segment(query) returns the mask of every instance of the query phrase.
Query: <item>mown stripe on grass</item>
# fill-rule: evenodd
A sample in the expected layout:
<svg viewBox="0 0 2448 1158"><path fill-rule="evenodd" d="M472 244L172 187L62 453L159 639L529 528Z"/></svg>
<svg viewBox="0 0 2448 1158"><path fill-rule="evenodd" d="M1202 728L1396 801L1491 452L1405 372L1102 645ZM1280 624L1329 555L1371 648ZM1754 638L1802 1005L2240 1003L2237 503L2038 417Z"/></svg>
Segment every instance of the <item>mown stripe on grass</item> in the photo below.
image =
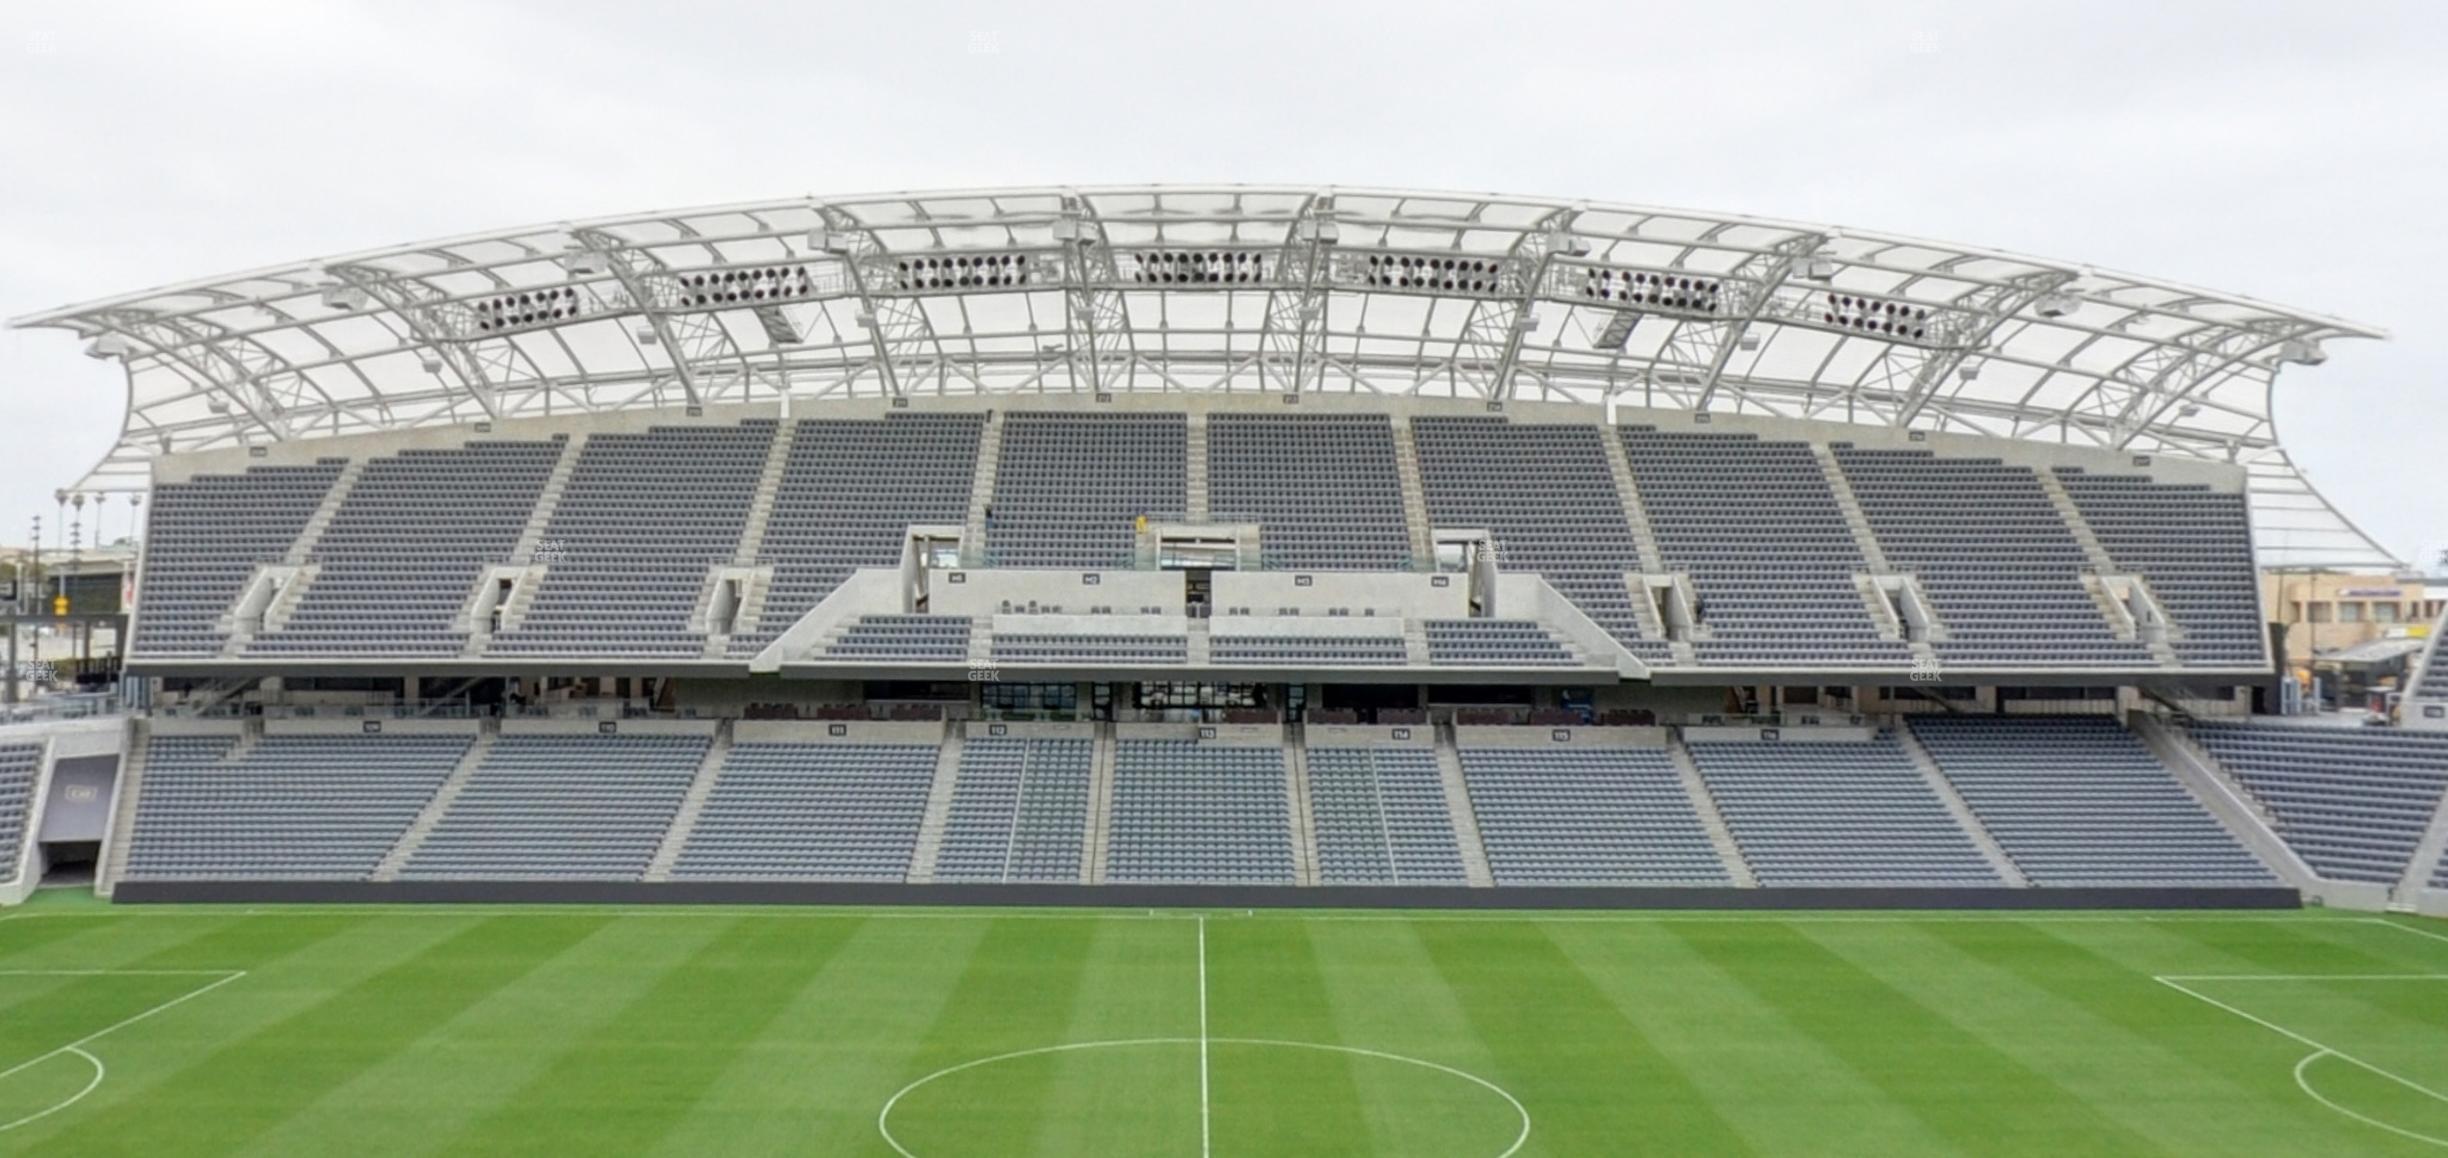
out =
<svg viewBox="0 0 2448 1158"><path fill-rule="evenodd" d="M653 1152L675 1158L715 1154L865 1154L879 1146L874 1122L879 1107L902 1082L900 1073L941 1011L990 922L979 919L964 922L869 920L798 993L751 1047L736 1054L693 1114L666 1131ZM642 928L670 924L641 920Z"/></svg>
<svg viewBox="0 0 2448 1158"><path fill-rule="evenodd" d="M129 1152L198 1155L235 1153L312 1101L392 1054L414 1038L565 951L601 926L603 920L483 921L429 945L364 980L200 1056L144 1093L142 1115L94 1115L50 1142L61 1153ZM345 1138L332 1138L328 1152L345 1150Z"/></svg>
<svg viewBox="0 0 2448 1158"><path fill-rule="evenodd" d="M2050 934L2045 922L1997 925L1981 930L1925 928L1883 945L1814 933L1814 937L1876 974L1916 976L1916 1000L2080 1095L2103 1113L2171 1151L2185 1153L2307 1152L2334 1142L2333 1124L2305 1118L2284 1066L2273 1069L2234 1053L2233 1040L2170 1001L2181 996L2154 982L2148 969ZM2180 946L2152 944L2166 935L2154 930L2136 930L2116 937L2135 961L2161 959Z"/></svg>
<svg viewBox="0 0 2448 1158"><path fill-rule="evenodd" d="M944 1068L999 1053L1068 1041L1101 922L996 921L990 924L904 1072L903 1082L913 1081ZM896 1127L919 1137L1009 1138L1008 1152L1021 1153L1019 1139L1034 1138L1041 1130L1053 1069L1041 1065L997 1075L998 1104L966 1104L950 1099L929 1099L915 1104L925 1109L896 1120Z"/></svg>
<svg viewBox="0 0 2448 1158"><path fill-rule="evenodd" d="M630 1015L634 999L721 932L721 926L698 922L679 927L615 921L448 1020L435 1024L391 1056L335 1089L256 1140L256 1147L273 1152L311 1152L330 1137L381 1135L414 1141L398 1148L404 1154L449 1147L471 1124L499 1111L505 1100L566 1055L564 1045Z"/></svg>
<svg viewBox="0 0 2448 1158"><path fill-rule="evenodd" d="M853 921L800 926L777 922L737 920L677 964L662 968L654 983L593 1032L553 1043L556 1062L503 1099L497 1109L463 1133L458 1149L501 1152L539 1147L570 1153L615 1154L643 1151L696 1108L706 1092L738 1055L758 1042L767 1027L861 926Z"/></svg>
<svg viewBox="0 0 2448 1158"><path fill-rule="evenodd" d="M1468 1014L1478 1037L1498 1060L1500 1074L1482 1074L1512 1090L1533 1092L1534 1143L1539 1153L1559 1156L1617 1153L1629 1138L1657 1152L1722 1155L1752 1153L1752 1147L1701 1095L1677 1061L1663 1053L1598 990L1541 926L1473 926L1426 925L1415 930L1442 980Z"/></svg>
<svg viewBox="0 0 2448 1158"><path fill-rule="evenodd" d="M1234 1153L1268 1154L1317 1152L1320 1139L1340 1140L1345 1146L1372 1140L1365 1153L1390 1152L1383 1116L1414 1111L1402 1089L1388 1086L1386 1066L1331 1052L1234 1048L1220 1054L1214 1074L1217 1148ZM1210 1028L1214 1036L1334 1043L1332 1002L1325 989L1313 925L1222 921L1208 925Z"/></svg>
<svg viewBox="0 0 2448 1158"><path fill-rule="evenodd" d="M1086 1154L1191 1152L1200 1142L1197 1050L1193 1044L1072 1051L1015 1064L1050 1076L1034 1115L1033 1149L995 1147L974 1153L1031 1153L1047 1158ZM1096 928L1070 1022L1064 1033L1039 1045L1161 1037L1195 1039L1198 1031L1200 941L1197 921L1169 923L1104 923ZM991 1089L1004 1075L978 1072Z"/></svg>
<svg viewBox="0 0 2448 1158"><path fill-rule="evenodd" d="M1675 1059L1701 1094L1763 1153L1915 1154L1948 1152L1951 1147L1857 1072L1849 1063L1800 1030L1692 949L1688 943L1655 926L1554 923L1545 927L1578 968L1662 1052Z"/></svg>
<svg viewBox="0 0 2448 1158"><path fill-rule="evenodd" d="M2157 1154L2156 1145L2105 1116L2084 1098L2004 1052L1901 989L1791 927L1763 924L1750 926L1675 925L1670 930L1762 1002L1769 1005L1954 1146L1978 1154Z"/></svg>

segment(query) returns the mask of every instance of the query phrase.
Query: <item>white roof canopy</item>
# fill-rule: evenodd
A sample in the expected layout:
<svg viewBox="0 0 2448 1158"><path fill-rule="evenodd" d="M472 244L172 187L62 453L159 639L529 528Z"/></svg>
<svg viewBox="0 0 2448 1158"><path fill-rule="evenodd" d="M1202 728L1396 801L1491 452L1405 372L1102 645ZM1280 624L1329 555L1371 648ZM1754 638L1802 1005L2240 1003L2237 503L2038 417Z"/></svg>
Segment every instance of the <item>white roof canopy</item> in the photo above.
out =
<svg viewBox="0 0 2448 1158"><path fill-rule="evenodd" d="M2278 443L2270 395L2283 365L2320 360L2329 338L2385 336L2367 326L2166 282L1949 244L1805 224L1598 203L1368 189L1221 186L1011 189L793 199L522 228L282 266L71 306L15 321L72 330L128 372L122 439L77 490L142 489L154 453L577 411L882 394L1232 390L1604 401L1946 430L2231 461L2250 469L2265 563L2393 567L2394 561L2310 486Z"/></svg>

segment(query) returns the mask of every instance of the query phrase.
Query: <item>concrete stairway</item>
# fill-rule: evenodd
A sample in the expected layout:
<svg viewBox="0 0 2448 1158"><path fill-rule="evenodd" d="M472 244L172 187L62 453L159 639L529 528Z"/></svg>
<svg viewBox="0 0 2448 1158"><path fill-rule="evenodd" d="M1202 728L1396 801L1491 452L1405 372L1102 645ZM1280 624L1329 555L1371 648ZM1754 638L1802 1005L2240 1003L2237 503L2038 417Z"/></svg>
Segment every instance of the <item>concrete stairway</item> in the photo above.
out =
<svg viewBox="0 0 2448 1158"><path fill-rule="evenodd" d="M972 567L983 566L986 561L986 514L994 493L1001 443L1003 412L998 409L991 413L981 432L973 479L973 486L965 518L962 557L964 565Z"/></svg>
<svg viewBox="0 0 2448 1158"><path fill-rule="evenodd" d="M1859 551L1872 574L1891 574L1892 568L1841 465L1826 444L1812 443L1811 448Z"/></svg>
<svg viewBox="0 0 2448 1158"><path fill-rule="evenodd" d="M1758 881L1743 856L1689 751L1678 737L1669 740L1667 753L1689 798L1730 878L1737 887L1758 888Z"/></svg>
<svg viewBox="0 0 2448 1158"><path fill-rule="evenodd" d="M2010 857L1955 788L1934 758L1918 741L1909 728L1899 727L1896 732L1900 745L1923 778L1957 824L1973 841L1997 873L2011 886L2020 888L2031 887L2031 882Z"/></svg>
<svg viewBox="0 0 2448 1158"><path fill-rule="evenodd" d="M1209 629L1210 621L1205 618L1192 618L1187 620L1185 634L1185 661L1187 666L1193 668L1208 667L1212 662L1212 637Z"/></svg>
<svg viewBox="0 0 2448 1158"><path fill-rule="evenodd" d="M481 731L447 778L375 869L371 879L377 882L396 881L413 856L459 797L492 750L498 735L497 731L488 728Z"/></svg>
<svg viewBox="0 0 2448 1158"><path fill-rule="evenodd" d="M795 439L798 423L786 420L781 423L772 442L734 558L735 566L753 566L758 559Z"/></svg>
<svg viewBox="0 0 2448 1158"><path fill-rule="evenodd" d="M2085 519L2069 493L2052 470L2035 468L2033 472L2040 486L2082 550L2089 565L2094 572L2105 575L2118 573L2118 568Z"/></svg>
<svg viewBox="0 0 2448 1158"><path fill-rule="evenodd" d="M1408 415L1394 414L1391 419L1403 508L1414 570L1434 570L1433 527L1425 502L1424 487Z"/></svg>
<svg viewBox="0 0 2448 1158"><path fill-rule="evenodd" d="M1667 570L1639 493L1638 487L1617 429L1611 426L1600 427L1600 436L1607 463L1625 515L1634 536L1643 572L1650 574L1663 574Z"/></svg>
<svg viewBox="0 0 2448 1158"><path fill-rule="evenodd" d="M113 894L118 877L123 875L135 825L139 797L149 748L150 724L144 717L132 717L107 829L107 840L97 859L95 878L95 895L108 899Z"/></svg>
<svg viewBox="0 0 2448 1158"><path fill-rule="evenodd" d="M719 723L714 742L710 745L672 822L650 862L644 878L647 882L661 882L669 879L713 792L733 746L733 721L726 719Z"/></svg>
<svg viewBox="0 0 2448 1158"><path fill-rule="evenodd" d="M1451 724L1438 724L1435 729L1436 741L1435 756L1439 770L1441 786L1463 864L1467 884L1472 887L1494 887L1480 828L1468 790Z"/></svg>
<svg viewBox="0 0 2448 1158"><path fill-rule="evenodd" d="M580 433L569 437L554 468L540 492L537 502L511 555L511 562L522 566L532 564L560 500L565 493L586 440L586 434Z"/></svg>
<svg viewBox="0 0 2448 1158"><path fill-rule="evenodd" d="M1083 859L1083 873L1090 884L1106 883L1117 753L1116 730L1111 722L1096 723L1091 770L1088 840Z"/></svg>
<svg viewBox="0 0 2448 1158"><path fill-rule="evenodd" d="M1209 518L1208 483L1209 456L1207 415L1201 411L1188 414L1185 450L1185 521L1195 524L1207 522Z"/></svg>
<svg viewBox="0 0 2448 1158"><path fill-rule="evenodd" d="M351 459L344 467L320 505L304 526L284 557L284 562L292 566L302 565L312 558L321 538L335 518L337 513L364 472L365 459Z"/></svg>
<svg viewBox="0 0 2448 1158"><path fill-rule="evenodd" d="M934 879L943 839L956 789L960 766L965 749L965 728L962 721L952 720L946 723L945 735L939 747L938 758L907 879L911 883L931 883Z"/></svg>
<svg viewBox="0 0 2448 1158"><path fill-rule="evenodd" d="M1287 772L1287 787L1296 883L1307 887L1320 883L1313 807L1303 725L1294 721L1286 725L1284 732L1283 756Z"/></svg>

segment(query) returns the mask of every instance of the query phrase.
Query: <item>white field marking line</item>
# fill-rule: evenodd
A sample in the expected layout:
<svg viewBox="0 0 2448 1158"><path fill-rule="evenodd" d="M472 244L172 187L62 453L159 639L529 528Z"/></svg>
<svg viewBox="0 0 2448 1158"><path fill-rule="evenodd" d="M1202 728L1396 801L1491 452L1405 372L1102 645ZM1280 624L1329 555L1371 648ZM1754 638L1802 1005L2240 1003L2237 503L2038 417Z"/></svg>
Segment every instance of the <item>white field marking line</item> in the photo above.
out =
<svg viewBox="0 0 2448 1158"><path fill-rule="evenodd" d="M2448 943L2448 934L2426 930L2404 922L2379 918L2364 918L2365 923L2379 924L2421 937Z"/></svg>
<svg viewBox="0 0 2448 1158"><path fill-rule="evenodd" d="M54 975L59 976L214 976L218 979L138 1013L56 1049L29 1059L0 1072L0 1082L61 1054L77 1054L93 1065L95 1075L85 1088L67 1100L33 1115L0 1125L0 1132L9 1131L64 1109L85 1097L101 1084L106 1072L102 1062L82 1048L100 1038L169 1010L227 985L248 975L247 971L205 971L88 970L84 971L13 971L1 975L24 976Z"/></svg>
<svg viewBox="0 0 2448 1158"><path fill-rule="evenodd" d="M1365 1057L1418 1067L1462 1079L1495 1094L1510 1106L1519 1120L1520 1128L1510 1144L1493 1158L1513 1158L1526 1144L1532 1129L1532 1117L1524 1104L1511 1093L1488 1079L1461 1069L1428 1060L1360 1047L1282 1040L1221 1037L1207 1040L1230 1046L1301 1049ZM1173 1037L1082 1042L1014 1051L957 1064L916 1079L892 1095L882 1107L876 1120L881 1137L903 1158L919 1158L890 1132L889 1118L896 1106L912 1093L936 1081L972 1069L1019 1059L1097 1049L1193 1045L1201 1039Z"/></svg>
<svg viewBox="0 0 2448 1158"><path fill-rule="evenodd" d="M2373 1119L2340 1106L2313 1089L2304 1076L2309 1065L2325 1056L2337 1058L2434 1100L2448 1104L2448 1095L2434 1090L2295 1031L2189 988L2178 979L2170 976L2154 976L2153 980L2226 1012L2254 1023L2311 1048L2314 1052L2298 1062L2293 1073L2299 1088L2316 1101L2349 1117L2405 1137L2448 1148L2448 1140L2425 1135ZM2334 980L2374 979L2343 975L2311 979ZM2383 979L2411 979L2398 975L2384 975ZM2448 980L2448 975L2442 975L2421 980ZM2226 980L2239 980L2244 978L2220 978ZM2265 979L2299 979L2270 977Z"/></svg>
<svg viewBox="0 0 2448 1158"><path fill-rule="evenodd" d="M62 1052L72 1053L88 1062L93 1071L93 1076L83 1088L66 1099L49 1107L7 1123L0 1123L0 1134L37 1121L69 1108L79 1102L100 1086L107 1075L106 1068L98 1057L80 1048L69 1047Z"/></svg>
<svg viewBox="0 0 2448 1158"><path fill-rule="evenodd" d="M2154 979L2166 981L2193 982L2256 982L2355 981L2448 981L2448 973L2425 974L2181 974L2159 975Z"/></svg>
<svg viewBox="0 0 2448 1158"><path fill-rule="evenodd" d="M2309 1068L2320 1059L2337 1055L2323 1049L2307 1055L2294 1068L2293 1077L2300 1090L2319 1103L2347 1117L2406 1138L2448 1148L2448 1140L2410 1130L2366 1115L2343 1106L2323 1095L2311 1084L2306 1075Z"/></svg>
<svg viewBox="0 0 2448 1158"><path fill-rule="evenodd" d="M1203 1158L1211 1157L1210 1046L1206 945L1206 920L1202 914L1197 923L1198 942L1199 1030L1201 1149Z"/></svg>

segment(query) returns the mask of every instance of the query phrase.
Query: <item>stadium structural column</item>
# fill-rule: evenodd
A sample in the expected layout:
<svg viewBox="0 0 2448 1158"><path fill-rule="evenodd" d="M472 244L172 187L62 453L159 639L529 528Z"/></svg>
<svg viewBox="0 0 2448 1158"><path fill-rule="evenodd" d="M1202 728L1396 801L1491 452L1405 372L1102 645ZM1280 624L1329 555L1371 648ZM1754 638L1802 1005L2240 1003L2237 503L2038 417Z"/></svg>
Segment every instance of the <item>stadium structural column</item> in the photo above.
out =
<svg viewBox="0 0 2448 1158"><path fill-rule="evenodd" d="M2273 820L2254 797L2240 787L2217 761L2174 726L2152 712L2132 712L2127 718L2130 729L2184 788L2246 848L2286 884L2312 896L2324 883L2278 834Z"/></svg>
<svg viewBox="0 0 2448 1158"><path fill-rule="evenodd" d="M1974 843L2000 877L2013 887L2031 887L2031 882L1982 822L1978 815L1956 789L1934 756L1922 746L1907 723L1895 728L1898 742L1922 777L1956 823Z"/></svg>
<svg viewBox="0 0 2448 1158"><path fill-rule="evenodd" d="M931 883L934 878L965 752L966 728L964 721L948 719L906 879L913 884Z"/></svg>
<svg viewBox="0 0 2448 1158"><path fill-rule="evenodd" d="M734 720L724 719L718 722L712 742L708 747L681 803L649 864L643 880L662 883L669 880L711 797L733 748Z"/></svg>
<svg viewBox="0 0 2448 1158"><path fill-rule="evenodd" d="M1676 728L1668 733L1666 751L1695 813L1701 821L1729 877L1739 888L1758 888L1759 883L1743 854L1739 843L1734 837L1695 762Z"/></svg>
<svg viewBox="0 0 2448 1158"><path fill-rule="evenodd" d="M1434 725L1435 753L1444 799L1463 864L1466 883L1472 888L1493 888L1494 883L1480 828L1460 760L1454 731L1450 721Z"/></svg>
<svg viewBox="0 0 2448 1158"><path fill-rule="evenodd" d="M370 879L379 882L396 880L417 851L452 807L489 756L498 735L498 722L485 721L457 764L376 867Z"/></svg>

